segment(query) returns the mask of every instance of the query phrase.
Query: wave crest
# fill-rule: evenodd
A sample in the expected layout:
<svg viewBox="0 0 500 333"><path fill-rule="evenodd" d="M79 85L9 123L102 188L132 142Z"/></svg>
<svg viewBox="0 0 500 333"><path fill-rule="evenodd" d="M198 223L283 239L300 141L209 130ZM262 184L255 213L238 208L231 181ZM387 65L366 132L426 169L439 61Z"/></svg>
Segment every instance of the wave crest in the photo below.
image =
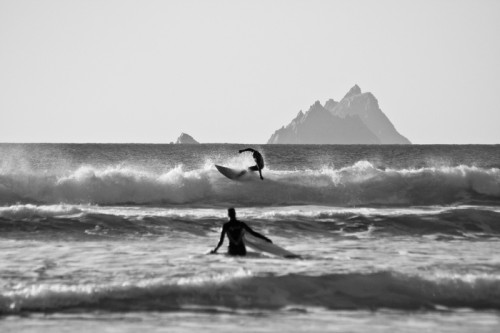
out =
<svg viewBox="0 0 500 333"><path fill-rule="evenodd" d="M352 166L338 169L326 168L319 170L288 171L264 170L265 181L260 181L256 175L251 181L243 182L230 181L221 175L212 167L208 166L195 170L185 170L181 165L161 173L146 172L138 169L115 166L106 168L85 166L65 175L13 173L0 173L0 204L27 203L39 203L52 204L65 203L122 204L181 205L186 204L223 206L229 204L244 206L261 205L265 206L276 205L310 204L344 206L363 205L427 205L438 204L496 202L500 199L500 169L494 168L489 169L467 166L412 169L378 169L368 162L362 161Z"/></svg>
<svg viewBox="0 0 500 333"><path fill-rule="evenodd" d="M370 309L389 308L410 310L425 309L431 310L442 308L500 309L500 279L496 276L461 277L455 276L434 278L390 272L331 274L316 276L293 274L278 276L254 276L250 273L238 271L231 276L217 276L168 282L160 279L111 286L81 285L75 286L53 285L44 285L18 286L17 289L0 295L0 313L80 311L98 310L113 311L177 311L191 306L222 307L237 309L255 308L260 309L280 309L289 306L322 307L330 309Z"/></svg>

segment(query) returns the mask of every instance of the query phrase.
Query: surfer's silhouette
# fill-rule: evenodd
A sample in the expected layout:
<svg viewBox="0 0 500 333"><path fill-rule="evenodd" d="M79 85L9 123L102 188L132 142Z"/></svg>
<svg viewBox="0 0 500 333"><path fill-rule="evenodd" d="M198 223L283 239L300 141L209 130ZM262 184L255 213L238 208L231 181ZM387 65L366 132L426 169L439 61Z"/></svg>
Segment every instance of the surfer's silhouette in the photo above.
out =
<svg viewBox="0 0 500 333"><path fill-rule="evenodd" d="M236 219L236 213L234 208L229 208L228 211L229 222L224 223L219 242L217 245L210 253L216 253L219 248L222 244L224 240L225 235L227 234L229 240L228 253L229 255L242 256L246 256L246 249L243 238L244 232L248 232L254 236L263 239L271 244L272 242L270 239L256 232L250 228L247 224Z"/></svg>
<svg viewBox="0 0 500 333"><path fill-rule="evenodd" d="M260 176L260 180L264 180L261 169L262 170L264 167L264 160L262 156L258 151L251 148L247 148L245 149L239 150L239 153L245 152L249 151L253 153L252 156L254 160L256 163L256 165L248 168L249 171L258 171ZM241 176L247 171L243 171L240 175Z"/></svg>

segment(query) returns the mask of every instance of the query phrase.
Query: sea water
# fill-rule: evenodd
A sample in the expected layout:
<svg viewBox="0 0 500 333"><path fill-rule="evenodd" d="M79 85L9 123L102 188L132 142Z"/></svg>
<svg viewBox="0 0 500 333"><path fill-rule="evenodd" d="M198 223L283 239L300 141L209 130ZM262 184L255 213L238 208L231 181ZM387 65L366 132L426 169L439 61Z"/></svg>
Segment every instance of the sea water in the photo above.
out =
<svg viewBox="0 0 500 333"><path fill-rule="evenodd" d="M382 332L390 329L400 332L497 332L500 326L500 146L463 146L253 145L265 156L264 180L255 177L239 182L228 180L215 169L214 164L243 169L254 164L250 153L237 154L245 145L221 144L184 145L26 144L0 144L0 328L2 332L78 332L97 331L118 332L143 330L176 332L211 331L295 331ZM237 217L278 245L300 255L301 259L286 259L252 252L248 257L224 256L227 239L217 255L206 254L218 243L221 225L227 220L227 207L236 207Z"/></svg>

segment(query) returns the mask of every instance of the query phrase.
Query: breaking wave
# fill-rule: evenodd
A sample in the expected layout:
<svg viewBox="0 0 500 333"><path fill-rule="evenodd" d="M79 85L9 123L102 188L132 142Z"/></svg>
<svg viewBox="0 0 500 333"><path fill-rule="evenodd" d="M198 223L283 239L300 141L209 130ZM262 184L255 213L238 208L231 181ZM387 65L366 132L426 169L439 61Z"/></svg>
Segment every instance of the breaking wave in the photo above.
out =
<svg viewBox="0 0 500 333"><path fill-rule="evenodd" d="M452 274L419 276L386 271L369 273L352 273L311 276L296 274L261 276L254 276L251 272L240 270L235 273L191 278L182 278L170 281L161 278L144 280L113 285L82 284L78 285L48 284L18 285L13 289L0 295L0 313L7 314L37 312L45 313L71 311L176 311L195 306L208 309L220 308L243 309L266 309L271 310L289 307L321 307L329 309L373 309L388 308L410 310L426 309L430 310L448 308L500 309L500 277L491 274L465 275Z"/></svg>
<svg viewBox="0 0 500 333"><path fill-rule="evenodd" d="M500 169L494 168L489 169L470 166L442 167L413 169L378 169L369 162L361 161L351 166L338 169L326 168L319 170L290 171L264 170L265 182L257 178L244 182L230 181L217 172L213 166L187 171L180 165L163 173L148 172L133 168L115 167L81 167L67 174L31 173L0 171L0 205L20 203L51 204L67 203L72 204L86 203L104 205L128 204L169 206L176 205L223 206L230 204L242 206L266 206L304 204L315 205L350 206L386 205L391 206L431 205L463 203L485 204L500 201Z"/></svg>

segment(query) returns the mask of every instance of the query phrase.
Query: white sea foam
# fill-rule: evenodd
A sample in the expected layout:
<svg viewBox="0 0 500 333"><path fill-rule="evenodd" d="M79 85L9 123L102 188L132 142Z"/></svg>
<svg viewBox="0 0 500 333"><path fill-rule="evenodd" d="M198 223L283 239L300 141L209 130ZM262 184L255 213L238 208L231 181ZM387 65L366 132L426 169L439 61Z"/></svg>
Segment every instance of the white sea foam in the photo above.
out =
<svg viewBox="0 0 500 333"><path fill-rule="evenodd" d="M46 311L50 312L67 309L105 310L109 311L174 309L179 310L186 306L204 305L243 308L277 309L293 305L312 306L320 306L332 309L358 308L432 309L437 306L483 308L497 309L500 305L498 301L498 279L471 278L467 276L460 276L450 279L436 279L422 278L418 276L384 271L369 273L324 274L316 276L293 274L254 276L243 270L239 270L232 274L221 274L208 277L193 277L179 279L176 283L158 279L105 285L85 284L72 285L43 283L26 286L18 286L7 292L1 293L0 311L9 313Z"/></svg>
<svg viewBox="0 0 500 333"><path fill-rule="evenodd" d="M11 219L23 219L37 217L53 217L73 215L81 213L82 211L78 206L65 204L53 205L44 205L22 204L18 204L10 206L0 207L0 217Z"/></svg>
<svg viewBox="0 0 500 333"><path fill-rule="evenodd" d="M174 205L183 204L212 205L224 205L234 203L241 205L278 205L311 204L338 206L368 205L372 204L393 205L426 205L461 202L489 197L500 198L500 169L493 168L489 169L467 166L411 169L378 169L368 162L362 161L351 166L338 169L326 168L319 170L290 171L266 170L264 181L260 181L256 175L254 180L245 182L236 182L228 180L207 164L204 168L193 170L185 170L183 166L178 166L159 173L126 167L115 166L102 168L85 166L63 175L8 173L1 174L0 202L39 202L48 204L73 203L117 204L121 203Z"/></svg>

